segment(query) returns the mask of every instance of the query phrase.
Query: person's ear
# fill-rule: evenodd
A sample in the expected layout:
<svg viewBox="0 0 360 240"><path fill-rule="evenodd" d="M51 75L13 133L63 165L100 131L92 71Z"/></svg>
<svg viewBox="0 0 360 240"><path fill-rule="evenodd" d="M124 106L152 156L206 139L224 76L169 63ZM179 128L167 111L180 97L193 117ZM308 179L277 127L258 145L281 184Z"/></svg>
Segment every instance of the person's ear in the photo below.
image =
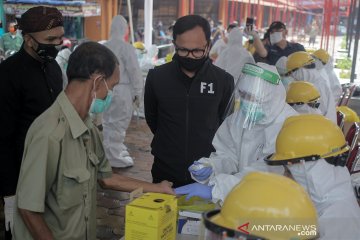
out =
<svg viewBox="0 0 360 240"><path fill-rule="evenodd" d="M97 73L95 73L92 75L92 79L95 92L96 91L100 89L102 83L105 79L105 77L104 76Z"/></svg>
<svg viewBox="0 0 360 240"><path fill-rule="evenodd" d="M207 53L209 53L212 46L211 41L208 41L206 49Z"/></svg>
<svg viewBox="0 0 360 240"><path fill-rule="evenodd" d="M35 48L36 46L34 44L34 40L29 36L31 35L25 34L23 37L24 41L26 45L27 46L31 48Z"/></svg>

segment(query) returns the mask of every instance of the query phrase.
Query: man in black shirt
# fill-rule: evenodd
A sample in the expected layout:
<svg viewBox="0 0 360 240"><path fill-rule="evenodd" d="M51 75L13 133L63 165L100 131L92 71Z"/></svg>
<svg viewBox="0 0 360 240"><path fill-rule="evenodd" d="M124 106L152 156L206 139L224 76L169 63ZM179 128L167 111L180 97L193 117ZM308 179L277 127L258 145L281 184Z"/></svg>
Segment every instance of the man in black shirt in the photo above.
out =
<svg viewBox="0 0 360 240"><path fill-rule="evenodd" d="M213 65L208 57L210 46L210 26L206 19L196 15L188 15L178 19L173 28L173 41L176 51L172 62L157 67L148 74L145 87L145 114L146 120L154 136L151 146L154 157L154 163L152 167L153 182L157 183L163 180L168 180L174 183L174 187L185 185L193 182L189 173L188 168L194 161L202 157L208 157L213 150L212 140L217 129L223 121L225 111L234 87L234 81L232 76L221 69Z"/></svg>
<svg viewBox="0 0 360 240"><path fill-rule="evenodd" d="M248 28L244 31L249 35L253 36L255 49L258 56L262 58L266 58L267 62L271 65L275 65L279 58L283 56L287 56L286 57L295 52L301 51L305 51L304 46L298 43L294 43L286 41L287 30L285 24L279 21L274 21L270 26L268 30L270 34L269 36L270 44L264 46L258 35L255 31Z"/></svg>
<svg viewBox="0 0 360 240"><path fill-rule="evenodd" d="M24 42L19 52L10 57L0 65L0 107L2 111L0 115L0 125L3 129L0 135L0 158L1 162L0 173L0 196L3 196L5 201L5 220L6 228L5 239L11 239L10 229L12 222L12 206L18 178L24 147L24 143L27 131L34 119L47 109L55 100L57 96L62 90L62 75L61 70L55 60L58 50L61 45L64 32L62 14L55 8L39 6L30 9L21 16L18 27L22 32Z"/></svg>

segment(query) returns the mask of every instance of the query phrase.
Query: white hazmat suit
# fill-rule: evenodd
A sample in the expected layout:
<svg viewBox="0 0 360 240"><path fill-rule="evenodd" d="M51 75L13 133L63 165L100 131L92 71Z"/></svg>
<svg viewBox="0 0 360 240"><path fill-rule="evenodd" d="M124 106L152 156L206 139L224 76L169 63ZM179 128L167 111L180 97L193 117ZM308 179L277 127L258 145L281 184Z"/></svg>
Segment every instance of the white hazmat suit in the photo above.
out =
<svg viewBox="0 0 360 240"><path fill-rule="evenodd" d="M333 60L331 57L330 59L325 65L318 59L315 58L315 62L316 68L317 69L320 71L321 75L327 76L327 79L332 93L334 98L335 104L336 105L337 105L341 97L342 93L342 88L339 80L333 68Z"/></svg>
<svg viewBox="0 0 360 240"><path fill-rule="evenodd" d="M308 162L290 165L288 167L293 178L307 190L318 212L320 229L320 239L326 240L329 239L357 239L360 234L360 209L356 200L352 186L350 176L348 171L345 167L335 166L328 163L323 159L312 162ZM238 173L234 175L224 174L217 175L210 180L209 185L213 186L212 191L212 200L215 202L219 201L223 202L225 198L232 188L239 183L244 176L250 172L261 171L274 173L282 175L286 175L283 166L272 166L268 165L263 161L257 161L246 167Z"/></svg>
<svg viewBox="0 0 360 240"><path fill-rule="evenodd" d="M286 90L288 89L289 84L296 80L291 76L285 76L286 72L287 74L287 70L286 66L288 58L286 56L282 56L276 63L275 65L279 74L280 74L281 78L281 80Z"/></svg>
<svg viewBox="0 0 360 240"><path fill-rule="evenodd" d="M67 77L66 72L69 58L71 54L71 53L70 49L66 48L65 48L61 50L56 57L56 61L59 65L61 69L62 73L63 83L63 88L64 90L68 83L68 81Z"/></svg>
<svg viewBox="0 0 360 240"><path fill-rule="evenodd" d="M315 108L311 107L306 104L302 104L304 105L293 105L292 108L297 112L300 114L317 114L322 115L321 111L317 108Z"/></svg>
<svg viewBox="0 0 360 240"><path fill-rule="evenodd" d="M124 144L125 135L131 119L133 111L133 99L139 99L143 89L143 82L142 75L136 55L134 47L124 41L124 37L127 32L128 28L127 22L122 16L118 15L113 18L111 27L110 40L103 44L110 49L116 56L120 65L120 82L114 88L112 102L108 110L103 113L103 123L104 147L106 156L113 167L127 167L133 165L133 161L129 154L125 145Z"/></svg>
<svg viewBox="0 0 360 240"><path fill-rule="evenodd" d="M315 86L318 90L320 92L320 96L321 96L319 101L320 103L319 109L322 113L322 115L328 118L334 122L335 123L337 123L336 108L334 97L328 84L328 80L324 78L319 73L316 69L307 69L302 67L292 73L291 72L291 76L295 78L296 80L307 81L315 85Z"/></svg>
<svg viewBox="0 0 360 240"><path fill-rule="evenodd" d="M258 77L251 76L244 74L240 80L235 91L239 91L241 105L239 110L227 117L217 131L215 135L212 143L216 151L211 154L209 158L202 158L198 161L204 165L211 165L213 170L212 177L222 173L231 174L236 173L253 162L262 159L275 151L275 144L276 138L286 118L298 114L285 102L286 96L285 89L281 82L277 84L273 84ZM252 96L256 99L258 107L250 107L250 111L256 112L259 108L263 113L263 118L259 121L255 121L255 113L245 113L242 109L249 100L247 96ZM276 67L261 63L256 64L277 74ZM249 123L249 119L254 122ZM198 182L208 182L206 180Z"/></svg>
<svg viewBox="0 0 360 240"><path fill-rule="evenodd" d="M251 63L255 64L255 61L252 55L242 46L242 42L243 34L239 28L234 28L230 33L228 39L228 43L225 49L223 50L213 64L223 69L232 75L234 79L234 86L241 75L241 71L245 63Z"/></svg>

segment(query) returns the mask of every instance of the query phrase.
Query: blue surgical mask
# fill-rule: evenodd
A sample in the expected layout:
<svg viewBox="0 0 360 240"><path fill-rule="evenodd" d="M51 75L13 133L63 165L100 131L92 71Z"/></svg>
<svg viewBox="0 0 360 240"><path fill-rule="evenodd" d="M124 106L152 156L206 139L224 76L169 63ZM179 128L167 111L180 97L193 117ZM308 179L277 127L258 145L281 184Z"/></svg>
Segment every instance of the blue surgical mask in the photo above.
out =
<svg viewBox="0 0 360 240"><path fill-rule="evenodd" d="M90 107L90 113L97 114L97 113L101 113L108 109L111 103L112 99L112 91L108 89L108 87L105 80L104 80L107 90L108 90L107 95L105 99L100 99L96 98L96 92ZM95 85L95 82L94 83Z"/></svg>
<svg viewBox="0 0 360 240"><path fill-rule="evenodd" d="M240 104L240 108L243 113L244 114L245 114L247 121L250 121L256 123L264 119L265 115L264 111L255 103L250 103L244 100L241 100Z"/></svg>

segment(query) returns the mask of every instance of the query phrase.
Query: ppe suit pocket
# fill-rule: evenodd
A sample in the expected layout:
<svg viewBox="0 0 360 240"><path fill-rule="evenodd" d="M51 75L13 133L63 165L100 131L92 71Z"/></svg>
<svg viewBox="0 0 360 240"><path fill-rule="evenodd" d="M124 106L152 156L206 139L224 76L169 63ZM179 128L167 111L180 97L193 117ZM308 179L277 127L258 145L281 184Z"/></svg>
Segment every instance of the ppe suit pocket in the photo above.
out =
<svg viewBox="0 0 360 240"><path fill-rule="evenodd" d="M59 204L61 209L68 209L77 205L81 204L83 200L83 194L85 189L90 178L90 172L86 169L65 169L63 173L62 185L60 191L59 200Z"/></svg>

